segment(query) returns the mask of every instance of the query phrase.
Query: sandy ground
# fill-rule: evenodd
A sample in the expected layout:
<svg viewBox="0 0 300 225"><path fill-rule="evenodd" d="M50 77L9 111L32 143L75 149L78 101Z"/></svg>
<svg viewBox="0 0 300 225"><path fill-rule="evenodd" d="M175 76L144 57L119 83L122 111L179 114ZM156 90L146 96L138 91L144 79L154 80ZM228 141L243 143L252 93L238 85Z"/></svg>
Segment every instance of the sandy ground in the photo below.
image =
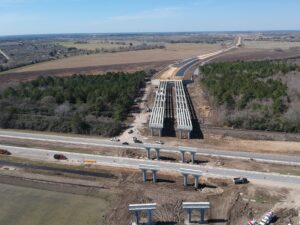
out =
<svg viewBox="0 0 300 225"><path fill-rule="evenodd" d="M131 113L132 118L133 116L133 121L130 125L128 129L127 129L118 137L122 142L125 141L129 143L132 143L133 139L133 137L135 137L139 140L145 142L148 138L142 135L140 131L145 127L147 123L151 113L147 111L148 107L150 107L148 104L148 100L150 96L150 95L153 91L153 87L151 84L151 82L147 82L144 92L144 95L143 95L141 100L138 104L139 113ZM129 133L130 130L134 131L132 132L134 133Z"/></svg>
<svg viewBox="0 0 300 225"><path fill-rule="evenodd" d="M167 70L163 73L161 75L159 78L161 79L159 80L167 80L173 78L174 78L174 74L178 71L178 68L173 66L170 66L168 70Z"/></svg>

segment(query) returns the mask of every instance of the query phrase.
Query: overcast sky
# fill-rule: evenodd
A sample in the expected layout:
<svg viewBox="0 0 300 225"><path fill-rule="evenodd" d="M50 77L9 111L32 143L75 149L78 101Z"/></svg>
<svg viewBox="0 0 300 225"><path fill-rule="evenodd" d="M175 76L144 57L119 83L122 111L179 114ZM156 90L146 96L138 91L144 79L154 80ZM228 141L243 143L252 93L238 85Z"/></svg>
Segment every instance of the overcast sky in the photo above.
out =
<svg viewBox="0 0 300 225"><path fill-rule="evenodd" d="M257 30L300 30L300 0L0 0L0 35L31 34L68 33L100 33L123 32L166 32L189 31L234 31Z"/></svg>

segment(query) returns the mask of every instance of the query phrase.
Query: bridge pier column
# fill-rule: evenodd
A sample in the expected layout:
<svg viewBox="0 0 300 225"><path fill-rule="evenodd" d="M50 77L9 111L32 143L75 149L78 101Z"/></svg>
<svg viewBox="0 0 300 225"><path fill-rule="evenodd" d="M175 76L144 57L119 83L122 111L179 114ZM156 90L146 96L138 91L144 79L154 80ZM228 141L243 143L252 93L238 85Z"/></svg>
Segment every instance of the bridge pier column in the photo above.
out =
<svg viewBox="0 0 300 225"><path fill-rule="evenodd" d="M148 219L147 223L148 225L152 225L152 210L147 210L147 215Z"/></svg>
<svg viewBox="0 0 300 225"><path fill-rule="evenodd" d="M153 183L157 183L157 171L156 170L152 170L153 179Z"/></svg>
<svg viewBox="0 0 300 225"><path fill-rule="evenodd" d="M181 155L181 160L183 164L185 161L185 151L181 150L180 149Z"/></svg>
<svg viewBox="0 0 300 225"><path fill-rule="evenodd" d="M145 149L147 152L147 158L150 159L150 153L151 149L147 147Z"/></svg>
<svg viewBox="0 0 300 225"><path fill-rule="evenodd" d="M158 161L160 158L160 149L158 148L154 150L156 150L156 157Z"/></svg>
<svg viewBox="0 0 300 225"><path fill-rule="evenodd" d="M135 211L135 221L137 225L139 225L139 221L140 213L139 211Z"/></svg>
<svg viewBox="0 0 300 225"><path fill-rule="evenodd" d="M147 182L147 170L146 169L142 169L143 177L143 182Z"/></svg>
<svg viewBox="0 0 300 225"><path fill-rule="evenodd" d="M187 186L188 181L187 183L188 178L188 175L187 174L183 174L183 181L184 187L188 187Z"/></svg>
<svg viewBox="0 0 300 225"><path fill-rule="evenodd" d="M195 162L195 152L191 152L190 155L191 153L191 159L193 165Z"/></svg>
<svg viewBox="0 0 300 225"><path fill-rule="evenodd" d="M199 176L198 175L194 175L194 181L195 179L194 183L194 187L197 189L199 185Z"/></svg>
<svg viewBox="0 0 300 225"><path fill-rule="evenodd" d="M188 210L188 222L191 223L192 221L192 209L188 209L187 212Z"/></svg>
<svg viewBox="0 0 300 225"><path fill-rule="evenodd" d="M205 209L200 209L200 219L199 223L201 224L205 224L205 219L204 221L205 213Z"/></svg>

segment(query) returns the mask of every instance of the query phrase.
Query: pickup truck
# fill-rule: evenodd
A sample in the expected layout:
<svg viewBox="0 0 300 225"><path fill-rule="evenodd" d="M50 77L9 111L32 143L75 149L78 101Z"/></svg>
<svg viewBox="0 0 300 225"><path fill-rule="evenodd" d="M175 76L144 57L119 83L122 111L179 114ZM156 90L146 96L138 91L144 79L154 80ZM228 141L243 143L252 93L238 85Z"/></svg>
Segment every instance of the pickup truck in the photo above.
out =
<svg viewBox="0 0 300 225"><path fill-rule="evenodd" d="M237 178L233 178L234 185L235 184L244 184L249 183L248 179L243 177L235 177Z"/></svg>

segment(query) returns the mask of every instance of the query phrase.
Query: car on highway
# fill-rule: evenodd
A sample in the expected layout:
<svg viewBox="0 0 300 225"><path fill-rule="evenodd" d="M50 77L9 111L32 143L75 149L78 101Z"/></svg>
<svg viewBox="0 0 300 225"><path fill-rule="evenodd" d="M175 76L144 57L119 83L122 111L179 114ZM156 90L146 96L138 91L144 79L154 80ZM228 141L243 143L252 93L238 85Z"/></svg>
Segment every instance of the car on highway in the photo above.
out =
<svg viewBox="0 0 300 225"><path fill-rule="evenodd" d="M0 149L0 155L11 155L11 152L8 151L3 149Z"/></svg>
<svg viewBox="0 0 300 225"><path fill-rule="evenodd" d="M54 154L54 157L53 155L54 159L59 160L67 160L67 157L65 155L61 154Z"/></svg>
<svg viewBox="0 0 300 225"><path fill-rule="evenodd" d="M161 145L165 143L160 140L155 142L158 144L162 144Z"/></svg>
<svg viewBox="0 0 300 225"><path fill-rule="evenodd" d="M127 142L123 142L122 145L129 145L129 143Z"/></svg>
<svg viewBox="0 0 300 225"><path fill-rule="evenodd" d="M244 177L235 177L237 178L233 178L233 180L234 184L244 184L249 183L248 179Z"/></svg>

